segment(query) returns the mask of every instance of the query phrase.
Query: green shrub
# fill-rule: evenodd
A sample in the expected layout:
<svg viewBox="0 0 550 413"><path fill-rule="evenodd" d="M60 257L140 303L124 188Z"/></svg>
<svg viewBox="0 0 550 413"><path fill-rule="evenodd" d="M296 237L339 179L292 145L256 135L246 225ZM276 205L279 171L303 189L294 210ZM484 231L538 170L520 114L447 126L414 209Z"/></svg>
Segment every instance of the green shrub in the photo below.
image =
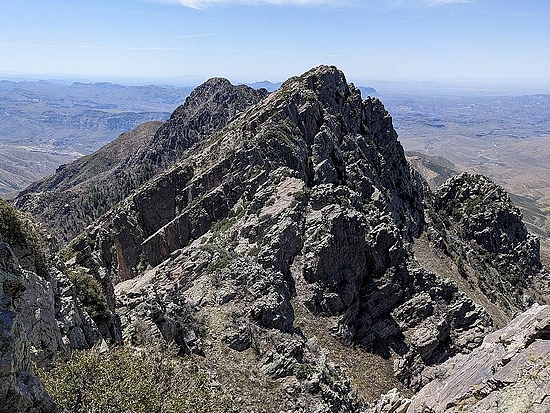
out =
<svg viewBox="0 0 550 413"><path fill-rule="evenodd" d="M2 240L11 244L23 244L27 242L28 233L26 228L17 211L7 202L1 199L0 200L0 237Z"/></svg>
<svg viewBox="0 0 550 413"><path fill-rule="evenodd" d="M0 198L0 240L8 243L13 247L17 245L23 247L28 247L32 251L34 260L34 266L37 273L41 276L47 276L47 272L48 260L46 254L46 248L44 244L43 237L36 228L22 213L18 211L5 201Z"/></svg>
<svg viewBox="0 0 550 413"><path fill-rule="evenodd" d="M177 350L173 346L155 345L145 348L135 349L128 347L120 347L101 354L95 349L87 351L76 351L70 361L60 363L49 371L41 370L39 375L51 397L64 409L73 413L96 412L123 413L220 412L238 412L232 397L219 386L215 386L210 376L201 369L191 357L181 358L176 357Z"/></svg>
<svg viewBox="0 0 550 413"><path fill-rule="evenodd" d="M69 270L67 274L70 280L73 284L75 288L77 296L91 318L98 323L111 317L111 313L101 286L97 280L90 275L82 271L73 270Z"/></svg>
<svg viewBox="0 0 550 413"><path fill-rule="evenodd" d="M257 245L256 245L252 247L248 250L248 255L253 256L258 256L261 251L261 248Z"/></svg>

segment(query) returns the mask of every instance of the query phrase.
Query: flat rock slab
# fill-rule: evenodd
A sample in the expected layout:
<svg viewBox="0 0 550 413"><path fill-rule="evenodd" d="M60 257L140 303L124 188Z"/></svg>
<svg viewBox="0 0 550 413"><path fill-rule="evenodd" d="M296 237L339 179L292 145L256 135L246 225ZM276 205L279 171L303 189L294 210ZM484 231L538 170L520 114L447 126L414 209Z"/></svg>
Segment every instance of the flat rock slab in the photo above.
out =
<svg viewBox="0 0 550 413"><path fill-rule="evenodd" d="M546 413L550 412L550 307L536 305L514 319L504 328L486 336L482 345L470 353L455 356L442 365L437 371L436 378L422 389L413 400L407 411L408 413L419 412L447 413L454 412L513 412Z"/></svg>

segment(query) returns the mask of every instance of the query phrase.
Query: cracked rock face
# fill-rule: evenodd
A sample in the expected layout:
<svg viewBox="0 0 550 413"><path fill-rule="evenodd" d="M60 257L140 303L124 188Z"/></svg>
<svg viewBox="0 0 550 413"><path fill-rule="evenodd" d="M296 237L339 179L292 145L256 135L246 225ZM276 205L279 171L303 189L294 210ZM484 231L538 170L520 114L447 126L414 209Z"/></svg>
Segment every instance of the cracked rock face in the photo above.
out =
<svg viewBox="0 0 550 413"><path fill-rule="evenodd" d="M48 268L46 273L39 264L37 247L25 230L15 237L16 231L25 225L15 213L5 213L10 210L3 205L0 220L2 224L0 235L0 412L57 412L57 406L48 396L42 384L34 374L34 367L44 368L59 358L69 357L72 349L90 347L101 338L96 326L77 300L73 286L62 273L54 268ZM6 221L10 230L5 232Z"/></svg>
<svg viewBox="0 0 550 413"><path fill-rule="evenodd" d="M48 294L44 298L45 302L42 306L39 299L27 304L34 305L34 309L27 307L24 300L29 298L28 289L41 288L37 275L21 268L17 258L7 243L1 242L0 247L0 364L0 405L2 411L27 412L27 411L52 412L56 410L56 405L48 396L42 384L32 373L33 352L37 357L38 361L44 361L50 351L56 351L60 340L60 336L55 324L54 311L44 314L45 320L41 320L41 310L53 309L53 303L49 301ZM30 340L37 337L45 341L32 343ZM38 316L28 312L28 310L38 311Z"/></svg>
<svg viewBox="0 0 550 413"><path fill-rule="evenodd" d="M504 310L510 316L524 310L534 302L548 299L550 295L548 288L548 275L542 267L540 256L539 240L528 232L518 208L513 205L508 195L502 188L483 176L464 173L448 180L433 195L430 201L429 216L431 220L431 228L429 235L433 242L454 260L462 276L478 286L482 293Z"/></svg>
<svg viewBox="0 0 550 413"><path fill-rule="evenodd" d="M486 336L481 345L468 354L455 356L437 368L436 378L422 389L413 399L407 412L411 413L420 411L438 413L467 412L522 412L539 413L548 412L550 393L550 307L536 305L518 316L505 327Z"/></svg>

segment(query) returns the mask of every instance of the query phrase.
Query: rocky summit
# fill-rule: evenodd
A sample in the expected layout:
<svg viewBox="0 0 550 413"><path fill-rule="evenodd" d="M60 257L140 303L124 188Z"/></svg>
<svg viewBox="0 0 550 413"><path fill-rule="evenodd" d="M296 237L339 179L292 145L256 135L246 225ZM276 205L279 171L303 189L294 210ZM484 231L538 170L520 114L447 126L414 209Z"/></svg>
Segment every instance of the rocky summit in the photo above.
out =
<svg viewBox="0 0 550 413"><path fill-rule="evenodd" d="M144 352L153 343L173 343L181 360L193 359L214 383L239 403L239 411L295 412L439 411L448 398L442 372L451 363L465 369L471 359L483 358L491 332L537 302L544 305L548 300L548 276L540 262L537 240L527 232L520 215L502 189L482 176L466 175L452 178L435 192L407 163L389 114L377 98L366 97L334 66L321 66L288 80L272 94L214 78L199 86L165 124L146 126L122 136L86 159L70 164L23 192L14 204L34 216L62 247L53 258L46 259L42 276L32 269L20 270L14 245L2 234L10 259L3 260L4 287L42 292L52 298L42 332L29 330L37 316L32 307L35 298L20 296L2 301L14 328L6 324L2 360L9 360L0 387L0 400L19 400L21 411L54 411L58 408L36 378L29 386L40 389L40 397L30 396L17 385L17 371L32 375L31 367L16 360L31 360L52 370L75 350L101 344L112 353L122 344ZM98 207L87 207L88 191L96 191ZM137 145L122 146L132 134L142 137ZM75 200L62 205L39 201L55 198ZM544 362L530 368L529 373L543 372ZM546 344L547 334L532 333ZM44 334L57 344L45 345ZM116 157L110 148L123 148ZM99 172L90 175L90 164Z"/></svg>

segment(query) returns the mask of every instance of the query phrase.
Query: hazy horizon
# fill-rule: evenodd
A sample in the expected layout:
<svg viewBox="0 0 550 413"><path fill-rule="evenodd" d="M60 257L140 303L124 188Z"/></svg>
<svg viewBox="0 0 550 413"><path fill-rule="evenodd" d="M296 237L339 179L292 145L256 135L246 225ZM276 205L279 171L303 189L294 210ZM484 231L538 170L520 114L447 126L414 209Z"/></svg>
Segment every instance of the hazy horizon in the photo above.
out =
<svg viewBox="0 0 550 413"><path fill-rule="evenodd" d="M395 80L355 79L346 78L350 82L361 87L372 87L381 93L415 93L419 92L432 93L439 92L446 95L459 94L473 94L478 93L511 95L550 94L550 84L538 83L536 81L519 83L511 81L490 81L482 79ZM130 78L103 76L91 77L68 74L8 74L0 72L0 81L23 82L38 82L42 81L67 85L75 83L93 84L100 83L108 83L126 86L150 86L184 88L194 88L208 79L191 75L172 78ZM285 81L287 79L272 79L262 78L239 81L228 78L234 84L250 84L266 82L277 84Z"/></svg>

